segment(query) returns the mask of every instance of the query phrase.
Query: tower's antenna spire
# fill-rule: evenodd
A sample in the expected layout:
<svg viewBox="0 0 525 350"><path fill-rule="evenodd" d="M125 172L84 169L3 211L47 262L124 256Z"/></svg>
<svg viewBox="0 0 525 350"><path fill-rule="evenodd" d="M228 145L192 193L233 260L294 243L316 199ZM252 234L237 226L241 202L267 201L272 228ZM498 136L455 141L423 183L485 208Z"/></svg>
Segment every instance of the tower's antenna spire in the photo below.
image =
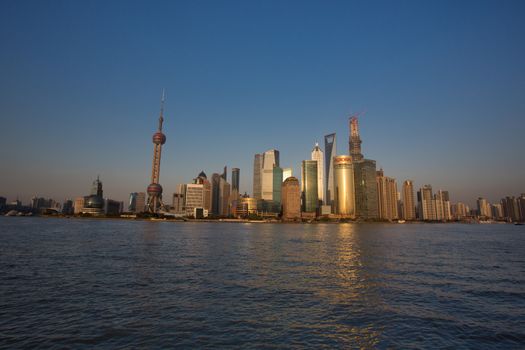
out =
<svg viewBox="0 0 525 350"><path fill-rule="evenodd" d="M159 124L159 131L162 131L163 117L164 110L165 94L165 89L162 90L161 103L160 109Z"/></svg>

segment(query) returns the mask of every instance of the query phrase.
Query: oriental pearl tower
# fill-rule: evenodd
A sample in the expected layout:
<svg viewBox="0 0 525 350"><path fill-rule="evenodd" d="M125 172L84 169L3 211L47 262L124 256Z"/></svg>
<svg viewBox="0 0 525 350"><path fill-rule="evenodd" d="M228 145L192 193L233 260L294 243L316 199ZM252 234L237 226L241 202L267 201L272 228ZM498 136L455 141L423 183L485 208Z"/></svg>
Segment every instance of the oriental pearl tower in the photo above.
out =
<svg viewBox="0 0 525 350"><path fill-rule="evenodd" d="M154 145L151 180L151 184L147 187L148 198L146 206L146 210L151 213L157 213L161 210L166 210L165 206L162 201L162 187L159 183L161 154L162 146L166 141L166 136L162 133L163 117L165 95L163 90L161 101L161 105L158 128L157 132L153 136L152 140Z"/></svg>

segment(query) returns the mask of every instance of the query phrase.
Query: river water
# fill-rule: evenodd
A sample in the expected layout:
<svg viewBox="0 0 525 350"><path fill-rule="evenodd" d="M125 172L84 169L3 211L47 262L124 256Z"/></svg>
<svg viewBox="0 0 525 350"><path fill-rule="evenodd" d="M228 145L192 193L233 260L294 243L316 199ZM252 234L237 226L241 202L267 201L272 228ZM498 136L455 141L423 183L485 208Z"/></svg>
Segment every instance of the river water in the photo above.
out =
<svg viewBox="0 0 525 350"><path fill-rule="evenodd" d="M273 348L389 348L525 349L525 226L446 224L262 224L147 222L142 221L0 217L0 347L5 348Z"/></svg>

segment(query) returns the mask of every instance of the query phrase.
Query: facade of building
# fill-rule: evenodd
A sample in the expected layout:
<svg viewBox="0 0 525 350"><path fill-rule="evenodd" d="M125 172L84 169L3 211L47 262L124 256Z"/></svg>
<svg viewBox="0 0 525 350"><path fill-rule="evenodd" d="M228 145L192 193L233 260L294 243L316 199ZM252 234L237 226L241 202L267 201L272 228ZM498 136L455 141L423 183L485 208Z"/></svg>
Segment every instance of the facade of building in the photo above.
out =
<svg viewBox="0 0 525 350"><path fill-rule="evenodd" d="M283 178L283 170L279 164L279 151L274 149L266 151L262 154L256 154L254 161L254 182L253 186L254 192L254 198L263 200L265 204L264 207L271 212L280 212L281 208L281 189Z"/></svg>
<svg viewBox="0 0 525 350"><path fill-rule="evenodd" d="M103 197L103 185L98 176L97 178L93 183L91 193L89 196L84 197L84 206L80 212L84 214L97 215L103 215L104 213L105 201Z"/></svg>
<svg viewBox="0 0 525 350"><path fill-rule="evenodd" d="M240 175L240 169L238 168L232 168L232 179L231 188L232 192L234 191L238 191L236 192L239 193Z"/></svg>
<svg viewBox="0 0 525 350"><path fill-rule="evenodd" d="M284 181L288 178L293 176L293 172L292 168L283 168L283 181Z"/></svg>
<svg viewBox="0 0 525 350"><path fill-rule="evenodd" d="M180 192L175 192L177 193L173 193L172 202L172 207L171 212L175 214L183 215L185 212L184 205L185 201L184 194Z"/></svg>
<svg viewBox="0 0 525 350"><path fill-rule="evenodd" d="M129 201L127 211L134 213L140 213L144 212L145 208L146 200L146 196L145 192L132 192L134 193L130 193Z"/></svg>
<svg viewBox="0 0 525 350"><path fill-rule="evenodd" d="M324 163L325 169L324 173L325 181L324 187L325 191L324 194L325 198L324 204L331 206L334 199L334 176L333 171L334 167L333 160L336 155L336 133L325 135L324 139L325 145L325 159Z"/></svg>
<svg viewBox="0 0 525 350"><path fill-rule="evenodd" d="M340 215L344 217L355 218L355 195L354 176L352 158L347 155L340 155L333 158L334 166L333 172L334 174L334 209L335 214Z"/></svg>
<svg viewBox="0 0 525 350"><path fill-rule="evenodd" d="M356 116L352 116L349 120L350 135L349 140L349 151L354 167L354 178L356 205L356 217L364 219L379 219L379 209L376 178L376 161L364 158L361 149L361 142L359 131L358 120Z"/></svg>
<svg viewBox="0 0 525 350"><path fill-rule="evenodd" d="M448 191L439 190L434 196L434 207L436 211L436 220L445 221L449 221L452 217L451 212L451 208Z"/></svg>
<svg viewBox="0 0 525 350"><path fill-rule="evenodd" d="M402 191L403 213L403 220L416 220L415 202L414 193L414 185L412 180L406 180L403 182Z"/></svg>
<svg viewBox="0 0 525 350"><path fill-rule="evenodd" d="M298 179L294 177L289 177L282 183L282 219L286 221L290 221L297 220L301 218L301 191Z"/></svg>
<svg viewBox="0 0 525 350"><path fill-rule="evenodd" d="M250 215L257 215L258 211L258 200L254 198L251 198L246 196L242 196L236 201L235 202L235 210L233 214L234 216L239 217L247 217Z"/></svg>
<svg viewBox="0 0 525 350"><path fill-rule="evenodd" d="M104 214L108 216L115 216L120 215L122 206L122 203L119 201L117 201L109 199L105 199L104 202Z"/></svg>
<svg viewBox="0 0 525 350"><path fill-rule="evenodd" d="M229 183L222 177L220 178L219 187L219 215L222 216L228 216L230 213L230 199L231 187Z"/></svg>
<svg viewBox="0 0 525 350"><path fill-rule="evenodd" d="M477 200L477 206L478 212L480 217L485 218L492 218L492 212L490 204L487 200L481 197L480 196Z"/></svg>
<svg viewBox="0 0 525 350"><path fill-rule="evenodd" d="M517 200L519 215L519 219L521 222L525 222L525 195L523 192Z"/></svg>
<svg viewBox="0 0 525 350"><path fill-rule="evenodd" d="M184 196L184 211L186 216L195 216L195 208L204 208L204 188L203 184L183 184L183 191L182 195Z"/></svg>
<svg viewBox="0 0 525 350"><path fill-rule="evenodd" d="M363 158L361 147L362 142L359 134L358 119L356 116L352 116L349 120L350 137L349 140L349 151L354 163L360 162Z"/></svg>
<svg viewBox="0 0 525 350"><path fill-rule="evenodd" d="M503 209L504 216L507 221L510 221L515 222L520 221L520 218L518 204L516 198L513 196L508 196L501 200L501 202Z"/></svg>
<svg viewBox="0 0 525 350"><path fill-rule="evenodd" d="M62 209L62 214L66 215L70 215L74 214L74 204L72 200L68 199L66 199L63 204ZM1 210L1 205L0 208Z"/></svg>
<svg viewBox="0 0 525 350"><path fill-rule="evenodd" d="M462 220L466 218L469 214L469 210L468 206L461 202L458 202L452 206L452 218L455 220Z"/></svg>
<svg viewBox="0 0 525 350"><path fill-rule="evenodd" d="M504 219L503 208L501 203L495 203L491 205L492 218L496 220L502 220Z"/></svg>
<svg viewBox="0 0 525 350"><path fill-rule="evenodd" d="M302 201L302 212L316 212L318 207L318 162L315 160L303 160L302 162L301 171L302 175L301 179Z"/></svg>
<svg viewBox="0 0 525 350"><path fill-rule="evenodd" d="M433 200L432 185L425 185L417 192L418 204L418 216L420 220L427 221L433 221L437 220L435 214L436 212L434 207L435 203Z"/></svg>
<svg viewBox="0 0 525 350"><path fill-rule="evenodd" d="M376 177L376 164L375 160L363 159L361 161L353 163L354 167L354 177L356 206L356 217L364 219L379 219Z"/></svg>
<svg viewBox="0 0 525 350"><path fill-rule="evenodd" d="M79 214L81 213L83 208L84 208L84 201L85 197L76 197L74 203L74 214Z"/></svg>
<svg viewBox="0 0 525 350"><path fill-rule="evenodd" d="M324 191L324 154L320 147L318 143L316 143L311 153L311 160L317 161L317 169L318 173L317 174L318 196L318 200L324 203L324 196L325 198Z"/></svg>
<svg viewBox="0 0 525 350"><path fill-rule="evenodd" d="M279 167L279 151L275 150L268 150L263 154L262 165L262 185L261 183L262 191L262 199L270 201L274 200L274 182L275 174L274 169Z"/></svg>
<svg viewBox="0 0 525 350"><path fill-rule="evenodd" d="M253 197L256 199L262 199L262 187L261 189L262 181L262 155L257 153L254 157L253 181Z"/></svg>
<svg viewBox="0 0 525 350"><path fill-rule="evenodd" d="M397 220L399 217L398 212L397 189L397 184L395 179L385 176L383 171L381 168L376 174L376 178L378 198L378 204L379 218L386 220Z"/></svg>

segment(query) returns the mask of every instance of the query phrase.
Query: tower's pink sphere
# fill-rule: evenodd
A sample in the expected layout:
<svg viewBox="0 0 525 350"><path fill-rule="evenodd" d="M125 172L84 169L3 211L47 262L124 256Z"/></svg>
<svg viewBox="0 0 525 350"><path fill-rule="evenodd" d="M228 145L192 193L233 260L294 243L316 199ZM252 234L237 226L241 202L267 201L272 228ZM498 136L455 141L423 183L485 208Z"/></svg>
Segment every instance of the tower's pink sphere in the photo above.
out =
<svg viewBox="0 0 525 350"><path fill-rule="evenodd" d="M163 189L162 188L160 184L157 184L153 183L149 185L147 189L148 194L162 194Z"/></svg>
<svg viewBox="0 0 525 350"><path fill-rule="evenodd" d="M153 136L153 143L158 144L159 144L163 145L166 141L166 136L161 132L156 132Z"/></svg>

